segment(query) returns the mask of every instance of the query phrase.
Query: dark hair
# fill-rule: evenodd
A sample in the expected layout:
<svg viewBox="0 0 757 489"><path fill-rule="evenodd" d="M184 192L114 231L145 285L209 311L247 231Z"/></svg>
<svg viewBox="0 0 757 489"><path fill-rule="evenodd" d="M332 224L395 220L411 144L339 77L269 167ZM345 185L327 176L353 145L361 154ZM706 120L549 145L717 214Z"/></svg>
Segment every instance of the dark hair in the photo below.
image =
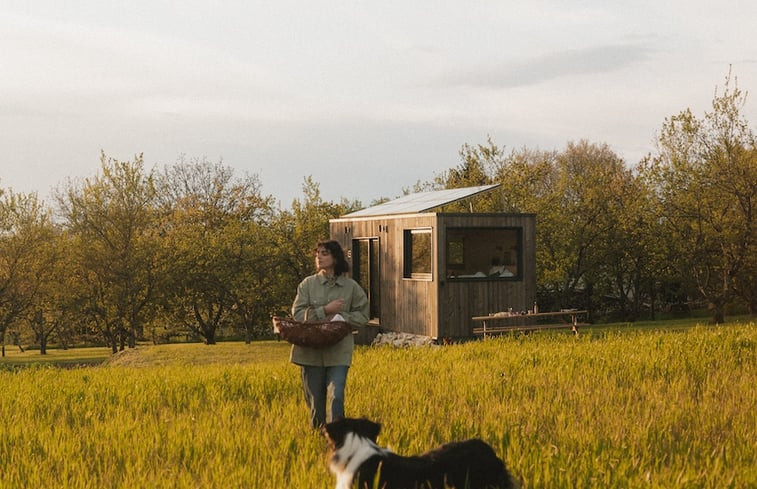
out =
<svg viewBox="0 0 757 489"><path fill-rule="evenodd" d="M320 240L317 244L315 249L324 248L329 251L334 260L334 273L336 277L347 273L351 270L349 264L347 261L343 250L339 242L332 240Z"/></svg>

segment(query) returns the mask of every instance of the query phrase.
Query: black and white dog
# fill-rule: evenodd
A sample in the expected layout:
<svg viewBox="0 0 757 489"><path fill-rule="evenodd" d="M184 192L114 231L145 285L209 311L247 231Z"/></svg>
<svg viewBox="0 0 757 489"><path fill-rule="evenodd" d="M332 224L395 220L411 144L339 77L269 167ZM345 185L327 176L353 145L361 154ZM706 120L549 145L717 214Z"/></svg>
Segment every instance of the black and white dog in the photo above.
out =
<svg viewBox="0 0 757 489"><path fill-rule="evenodd" d="M343 418L325 425L324 431L331 447L329 468L337 477L336 489L352 489L356 481L358 489L509 489L514 487L512 480L502 460L497 457L491 446L479 439L449 443L421 455L406 457L398 455L387 449L379 447L376 441L382 425L366 419Z"/></svg>

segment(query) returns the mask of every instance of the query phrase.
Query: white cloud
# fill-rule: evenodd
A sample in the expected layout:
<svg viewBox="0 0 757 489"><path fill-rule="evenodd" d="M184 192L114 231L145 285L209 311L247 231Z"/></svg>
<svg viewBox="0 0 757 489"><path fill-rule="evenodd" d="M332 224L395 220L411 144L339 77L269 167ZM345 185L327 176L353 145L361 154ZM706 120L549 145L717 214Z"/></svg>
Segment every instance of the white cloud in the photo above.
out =
<svg viewBox="0 0 757 489"><path fill-rule="evenodd" d="M556 80L568 76L591 76L633 67L647 59L650 49L641 45L603 45L584 48L553 52L510 63L505 63L465 70L462 74L458 72L450 73L441 82L463 87L510 88Z"/></svg>
<svg viewBox="0 0 757 489"><path fill-rule="evenodd" d="M109 27L95 27L64 22L5 16L1 21L4 49L0 51L0 64L9 68L14 76L0 78L0 88L8 99L17 99L16 105L50 107L58 104L64 109L79 112L125 111L132 112L137 106L143 110L165 110L168 105L178 110L191 105L190 115L202 115L201 107L210 107L219 99L235 99L241 103L260 102L262 106L292 98L278 75L266 68L241 61L222 51L162 36Z"/></svg>
<svg viewBox="0 0 757 489"><path fill-rule="evenodd" d="M66 176L88 176L98 170L100 149L121 160L143 151L148 163L169 164L181 154L219 159L241 171L261 172L264 189L287 200L299 193L302 177L311 174L322 183L326 197L374 198L399 194L402 188L456 165L461 144L483 142L489 133L498 145L561 148L567 141L582 138L608 143L632 163L649 148L662 119L689 106L697 114L708 108L715 85L721 85L730 63L742 87L753 92L757 82L757 3L726 2L557 2L552 0L460 2L268 1L132 0L128 3L27 0L6 0L0 8L0 146L0 185L46 191ZM748 99L747 119L757 122L757 105Z"/></svg>

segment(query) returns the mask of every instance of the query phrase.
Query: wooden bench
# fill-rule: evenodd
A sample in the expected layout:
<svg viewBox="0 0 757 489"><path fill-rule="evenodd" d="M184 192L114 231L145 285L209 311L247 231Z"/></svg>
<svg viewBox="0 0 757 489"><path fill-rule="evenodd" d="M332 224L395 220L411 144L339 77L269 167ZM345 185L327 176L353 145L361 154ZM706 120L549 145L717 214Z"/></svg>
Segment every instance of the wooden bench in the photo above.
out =
<svg viewBox="0 0 757 489"><path fill-rule="evenodd" d="M511 332L524 332L540 330L557 329L570 329L578 336L578 328L584 326L588 325L588 323L578 321L578 316L589 313L585 310L567 310L553 312L521 314L499 313L486 316L475 316L471 318L474 323L480 322L482 326L473 328L473 334L481 334L485 338L489 335L501 334ZM538 322L539 318L564 319L561 323L539 324ZM504 323L506 324L495 325L498 323Z"/></svg>

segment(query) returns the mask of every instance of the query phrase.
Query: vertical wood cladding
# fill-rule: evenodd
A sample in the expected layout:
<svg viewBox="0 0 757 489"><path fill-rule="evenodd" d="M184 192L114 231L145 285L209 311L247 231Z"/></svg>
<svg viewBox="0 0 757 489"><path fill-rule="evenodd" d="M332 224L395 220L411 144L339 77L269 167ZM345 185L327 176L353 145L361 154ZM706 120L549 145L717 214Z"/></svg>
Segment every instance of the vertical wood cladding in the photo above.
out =
<svg viewBox="0 0 757 489"><path fill-rule="evenodd" d="M528 309L535 299L535 216L531 214L451 214L421 213L417 214L335 219L330 222L331 237L343 245L352 264L353 239L378 238L379 247L380 327L385 330L437 337L472 337L470 317L511 309L518 310ZM503 280L471 279L448 279L446 275L446 228L513 228L520 229L522 261L518 278ZM432 272L430 278L417 279L404 277L404 232L409 229L432 229Z"/></svg>

